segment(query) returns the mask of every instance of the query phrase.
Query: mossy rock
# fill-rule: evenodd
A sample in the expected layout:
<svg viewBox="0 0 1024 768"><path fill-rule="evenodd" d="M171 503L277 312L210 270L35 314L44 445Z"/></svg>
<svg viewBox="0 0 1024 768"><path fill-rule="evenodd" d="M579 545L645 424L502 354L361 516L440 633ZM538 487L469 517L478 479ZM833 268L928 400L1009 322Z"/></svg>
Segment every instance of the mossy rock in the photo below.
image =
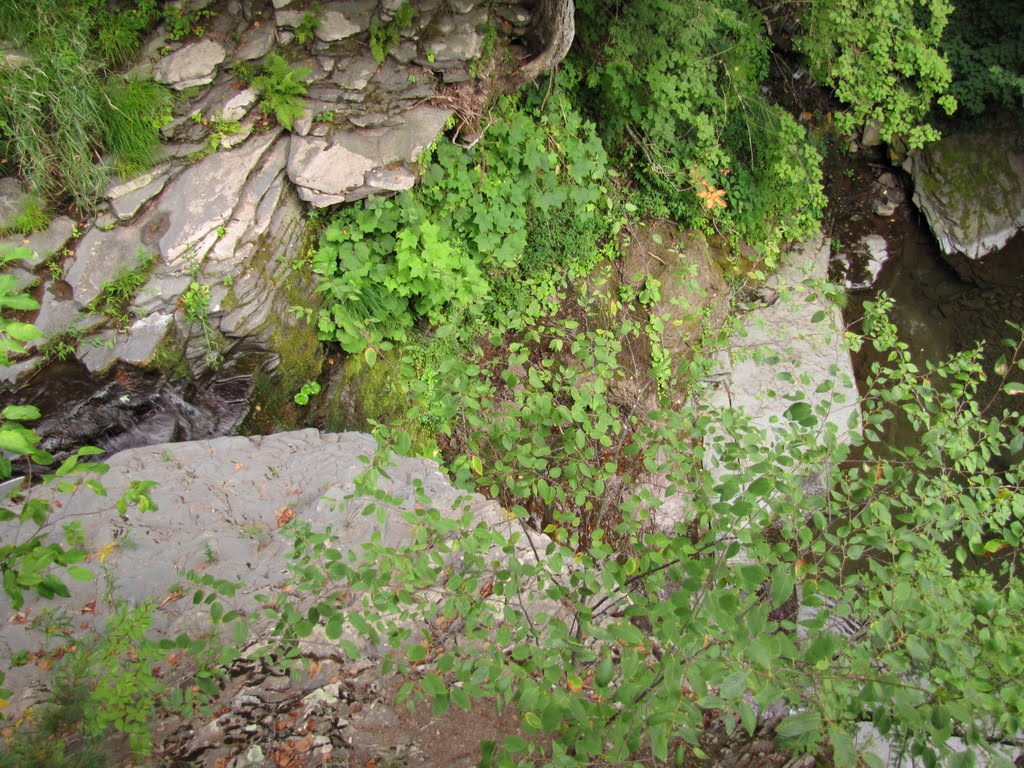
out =
<svg viewBox="0 0 1024 768"><path fill-rule="evenodd" d="M708 333L715 333L722 327L729 315L731 304L731 291L724 277L720 264L724 256L716 251L703 234L696 230L684 232L670 222L659 220L640 227L630 242L623 247L622 278L624 283L640 290L644 281L654 278L658 283L658 298L649 308L651 316L661 318L664 325L661 343L676 365L687 360Z"/></svg>
<svg viewBox="0 0 1024 768"><path fill-rule="evenodd" d="M904 167L911 173L914 185L914 203L924 214L945 256L963 277L970 279L974 268L964 266L964 260L977 260L1002 247L1024 224L1024 146L1019 119L1002 117L942 139L909 158Z"/></svg>
<svg viewBox="0 0 1024 768"><path fill-rule="evenodd" d="M353 431L373 432L374 422L408 432L412 439L412 455L431 457L438 455L435 436L421 424L408 418L407 413L414 402L402 384L399 363L401 352L399 352L370 366L362 356L354 355L344 359L328 387L328 393L323 403L325 429L332 432Z"/></svg>

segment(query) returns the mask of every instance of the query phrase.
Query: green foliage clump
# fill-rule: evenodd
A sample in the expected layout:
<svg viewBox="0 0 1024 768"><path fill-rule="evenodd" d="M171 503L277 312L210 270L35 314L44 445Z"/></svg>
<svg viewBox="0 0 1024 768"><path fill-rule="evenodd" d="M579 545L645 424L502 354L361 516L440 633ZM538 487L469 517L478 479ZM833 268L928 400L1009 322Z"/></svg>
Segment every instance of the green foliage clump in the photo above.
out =
<svg viewBox="0 0 1024 768"><path fill-rule="evenodd" d="M768 251L776 250L781 242L806 236L816 227L825 203L821 187L820 155L790 115L769 104L760 87L768 71L768 47L760 14L745 0L712 3L707 0L642 1L623 5L603 0L579 2L584 50L576 64L582 103L589 104L607 144L637 170L639 181L661 198L675 217L690 226L713 227Z"/></svg>
<svg viewBox="0 0 1024 768"><path fill-rule="evenodd" d="M138 291L148 280L156 263L156 256L141 250L135 266L118 270L111 279L101 284L100 295L89 305L89 310L102 314L121 326L127 326L134 319L131 312L131 305Z"/></svg>
<svg viewBox="0 0 1024 768"><path fill-rule="evenodd" d="M119 7L95 0L73 4L45 0L37 4L8 4L0 18L0 39L9 40L26 54L25 60L8 59L0 68L0 88L5 96L0 105L0 154L16 165L35 193L43 199L59 199L67 194L79 208L89 209L104 187L108 173L100 159L108 152L119 169L130 172L147 165L159 140L160 116L166 115L170 101L165 89L153 83L137 83L111 73L111 68L124 62L134 51L140 35L155 21L155 3L145 1Z"/></svg>
<svg viewBox="0 0 1024 768"><path fill-rule="evenodd" d="M939 46L953 6L948 0L893 0L889 2L862 3L851 0L818 0L807 5L802 16L807 31L799 42L819 80L834 87L837 97L848 105L848 111L838 116L837 125L843 131L869 121L878 121L884 141L899 137L912 149L938 138L938 132L927 121L928 114L937 105L950 115L956 109L956 99L949 94L952 72Z"/></svg>
<svg viewBox="0 0 1024 768"><path fill-rule="evenodd" d="M163 16L167 30L167 36L169 40L176 41L191 35L198 37L204 34L203 22L213 16L213 11L209 9L198 9L190 11L178 4L167 4L163 11Z"/></svg>
<svg viewBox="0 0 1024 768"><path fill-rule="evenodd" d="M319 15L319 7L313 12L308 11L304 13L302 20L295 30L295 37L300 45L305 45L313 40L317 29L321 26L321 22L318 17Z"/></svg>
<svg viewBox="0 0 1024 768"><path fill-rule="evenodd" d="M577 227L589 228L598 217L597 205L606 193L600 183L606 172L604 151L593 132L559 95L544 112L503 104L500 118L488 127L485 139L469 152L443 141L436 149L434 161L425 169L419 188L389 199L370 202L365 208L344 210L326 229L313 265L327 302L318 322L322 338L338 341L347 352L360 352L386 341L404 341L419 317L433 324L470 310L485 312L479 305L496 281L526 277L522 268L530 232L552 227L557 216L574 219ZM592 260L593 243L577 252L546 253L538 257L550 260L547 274L531 274L528 278L544 286L554 270L570 270L582 260Z"/></svg>
<svg viewBox="0 0 1024 768"><path fill-rule="evenodd" d="M371 54L378 64L382 63L390 51L399 43L402 30L410 27L418 12L409 1L405 0L395 12L394 16L389 22L382 24L375 22L369 28Z"/></svg>
<svg viewBox="0 0 1024 768"><path fill-rule="evenodd" d="M252 86L260 92L262 109L268 114L273 114L280 125L290 131L295 119L300 118L304 110L304 102L302 98L307 90L304 80L312 71L305 66L291 67L281 55L271 51L264 60L262 74L252 79Z"/></svg>
<svg viewBox="0 0 1024 768"><path fill-rule="evenodd" d="M976 749L994 764L1009 766L999 744L1024 728L1024 587L1019 574L1024 545L1024 419L1018 410L985 415L975 399L982 371L975 352L918 368L886 319L884 301L867 307L866 338L889 363L874 366L861 410L842 426L828 418L842 397L819 388L813 400L793 376L779 378L793 404L767 426L730 407L667 400L649 414L614 407L609 396L622 374L616 345L634 331L625 325L600 333L553 319L549 349L516 347L487 366L452 360L445 374L453 435L463 432L466 449L449 464L464 486L500 500L510 524L476 519L470 504L447 517L422 493L402 511L374 482L388 475L386 450L371 461L356 497L380 499L363 514L398 515L414 531L403 547L370 542L358 557L347 551L343 536L294 525L293 590L280 593L272 611L285 644L312 634L318 626L347 653L359 653L351 635L394 649L384 667L407 674L398 699L427 701L436 715L486 699L515 714L526 738L512 736L493 746L498 764L577 766L648 762L693 766L705 760L709 731L742 744L769 737L794 756L820 754L839 768L879 764L858 739L864 722L929 765L974 765ZM892 447L885 432L895 418L908 419L921 439L916 446ZM1019 339L1002 362L1003 371L1022 369ZM782 708L783 719L767 732L764 713ZM525 533L520 525L541 522L549 538ZM1024 385L1003 379L1006 393L1024 393ZM1010 460L1008 468L992 469L992 456ZM346 605L342 598L362 590L362 599Z"/></svg>
<svg viewBox="0 0 1024 768"><path fill-rule="evenodd" d="M1009 4L993 0L959 0L950 16L941 41L941 49L948 59L953 73L951 92L962 109L972 115L980 115L987 107L1001 105L1024 113L1024 9L1018 4Z"/></svg>

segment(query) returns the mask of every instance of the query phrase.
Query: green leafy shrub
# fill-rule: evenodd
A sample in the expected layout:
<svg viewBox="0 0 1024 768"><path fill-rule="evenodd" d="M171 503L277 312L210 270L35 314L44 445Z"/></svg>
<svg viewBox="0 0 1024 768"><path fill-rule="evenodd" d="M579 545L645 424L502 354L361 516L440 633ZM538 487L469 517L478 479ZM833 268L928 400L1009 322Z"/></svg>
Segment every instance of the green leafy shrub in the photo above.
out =
<svg viewBox="0 0 1024 768"><path fill-rule="evenodd" d="M398 699L427 701L436 715L486 698L518 720L524 734L493 745L497 764L578 766L658 761L679 765L702 765L715 744L743 745L769 739L795 755L820 755L840 768L881 764L857 738L865 722L930 765L974 765L974 749L1001 766L1000 743L1024 727L1024 590L1019 569L1024 547L1024 475L1019 459L1024 437L1021 413L983 414L974 397L981 372L976 353L918 368L884 316L884 303L867 307L867 340L890 362L874 366L859 422L853 418L848 444L827 417L832 402L811 403L792 378L779 378L793 404L766 429L735 409L668 401L646 419L610 408L607 397L620 373L614 361L619 332L588 333L561 326L581 366L574 370L560 350L526 355L518 348L489 368L452 361L446 380L452 404L475 452L461 455L451 466L468 488L500 500L512 523L507 527L474 520L469 505L448 519L422 493L402 511L374 482L388 472L387 450L372 459L356 495L380 499L364 514L398 515L416 532L405 547L370 542L358 557L344 554L344 538L294 525L293 589L268 606L287 645L321 627L346 653L359 653L351 635L395 648L384 668L406 675ZM921 442L904 448L890 446L884 432L898 415L914 424ZM526 542L518 522L535 523L542 514L549 537ZM1020 371L1020 339L1004 361L1007 370ZM970 554L1004 556L983 568L970 565ZM992 469L991 456L1016 457L1007 469ZM1006 392L1024 392L1024 385L1004 381ZM784 712L774 727L763 713Z"/></svg>
<svg viewBox="0 0 1024 768"><path fill-rule="evenodd" d="M0 87L6 96L0 104L0 154L16 166L37 195L44 199L60 199L67 194L77 206L89 210L106 183L108 171L100 160L108 152L122 169L133 170L148 164L153 147L159 142L159 126L153 116L166 113L167 97L160 85L131 83L110 74L110 67L132 53L140 35L152 22L151 3L141 2L119 7L93 0L76 5L47 0L32 4L10 4L0 16L0 39L10 40L27 54L30 60L0 65Z"/></svg>
<svg viewBox="0 0 1024 768"><path fill-rule="evenodd" d="M470 310L488 312L477 306L497 279L515 282L520 276L547 285L553 272L569 270L582 261L593 261L593 243L577 252L539 255L547 272L531 272L542 264L535 260L520 269L530 232L552 227L557 215L574 219L575 225L586 230L598 219L598 204L606 194L601 182L606 172L604 151L592 131L558 94L544 114L503 104L501 118L488 127L487 140L468 152L446 142L440 143L416 190L342 212L325 231L313 265L327 302L318 322L322 338L336 340L349 352L360 352L384 341L405 340L419 317L434 323ZM491 321L508 323L502 308L491 308ZM531 298L525 289L517 295L522 302Z"/></svg>
<svg viewBox="0 0 1024 768"><path fill-rule="evenodd" d="M956 100L949 92L952 74L939 46L953 6L948 0L896 0L892 2L864 4L850 0L818 0L807 5L801 16L807 32L800 40L800 47L807 54L817 78L835 88L836 97L848 105L848 111L837 116L837 128L848 131L858 125L874 120L880 125L882 140L889 141L898 136L912 149L938 138L938 133L927 121L928 113L937 105L949 115L956 109Z"/></svg>
<svg viewBox="0 0 1024 768"><path fill-rule="evenodd" d="M825 203L821 187L820 155L791 116L768 103L760 87L768 71L768 46L760 14L745 0L714 2L707 0L644 0L623 5L603 0L579 2L581 35L585 45L573 65L581 102L587 104L606 142L637 174L638 179L676 218L689 225L717 229L773 253L781 242L805 236L815 229Z"/></svg>
<svg viewBox="0 0 1024 768"><path fill-rule="evenodd" d="M285 59L277 53L271 52L264 61L262 74L253 79L252 86L260 92L262 109L268 114L273 114L279 124L288 130L292 127L293 121L301 116L304 110L304 102L302 98L307 90L304 80L312 71L307 67L291 67Z"/></svg>
<svg viewBox="0 0 1024 768"><path fill-rule="evenodd" d="M958 0L942 36L941 49L948 59L953 73L951 91L959 106L972 115L979 115L989 106L1005 106L1020 112L1024 111L1024 12L1019 5L1002 3L995 0Z"/></svg>
<svg viewBox="0 0 1024 768"><path fill-rule="evenodd" d="M314 271L329 278L321 285L331 306L320 318L319 327L322 333L340 342L345 351L357 352L384 339L403 340L415 321L414 312L436 323L443 315L441 310L465 308L486 293L487 284L477 266L464 249L454 245L441 234L441 225L431 220L422 209L408 201L385 200L372 203L344 222L336 220L325 229L321 248L314 259Z"/></svg>

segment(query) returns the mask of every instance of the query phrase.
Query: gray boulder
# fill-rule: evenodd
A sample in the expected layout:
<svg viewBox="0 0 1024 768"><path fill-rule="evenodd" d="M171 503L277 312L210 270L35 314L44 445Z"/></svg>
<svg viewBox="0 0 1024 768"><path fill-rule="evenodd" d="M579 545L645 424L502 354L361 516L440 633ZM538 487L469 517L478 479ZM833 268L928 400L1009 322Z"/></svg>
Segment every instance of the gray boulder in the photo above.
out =
<svg viewBox="0 0 1024 768"><path fill-rule="evenodd" d="M177 90L181 90L193 86L211 83L217 68L227 57L227 50L219 43L213 40L205 39L182 48L164 57L154 68L154 79L158 82L166 84Z"/></svg>
<svg viewBox="0 0 1024 768"><path fill-rule="evenodd" d="M107 493L102 496L84 488L63 494L48 486L35 492L56 502L50 528L59 532L61 521L79 521L90 550L99 554L83 565L96 575L92 582L68 580L71 597L45 600L29 594L19 615L28 616L48 608L61 609L76 617L73 635L84 635L102 627L112 613L115 598L133 606L152 598L160 607L154 612L154 632L169 638L184 632L203 637L214 629L207 607L172 597L195 589L188 581L189 571L241 584L230 607L256 619L260 608L256 595L275 595L288 581L287 561L294 544L282 529L292 518L319 531L332 527L338 550L357 554L375 537L386 547L412 543L416 528L405 516L429 505L447 519L468 519L511 534L523 531L519 521L506 515L498 504L455 489L434 461L394 457L379 486L389 497L381 516L370 508L373 499L357 489L356 481L369 466L362 458L375 456L377 445L371 436L355 433L327 434L306 430L259 437L233 437L132 449L108 458L109 471L99 479ZM30 692L45 673L34 665L10 666L12 653L34 651L47 642L46 636L33 631L31 622L7 621L0 627L0 668L9 671L5 685L15 691ZM157 482L151 495L158 508L142 514L133 508L121 516L116 501L137 479ZM20 541L29 533L8 522L0 528L4 542ZM527 533L511 551L528 561L534 543ZM0 593L0 609L6 617L16 615L6 594ZM12 712L32 703L23 697L11 701Z"/></svg>
<svg viewBox="0 0 1024 768"><path fill-rule="evenodd" d="M15 218L21 214L29 197L17 179L10 177L2 177L0 181L0 228L4 228L12 225Z"/></svg>
<svg viewBox="0 0 1024 768"><path fill-rule="evenodd" d="M971 269L965 266L965 260L975 261L1003 247L1010 238L1024 226L1024 147L1021 143L1022 127L1020 123L1003 119L948 136L909 156L903 166L911 174L914 188L913 201L926 217L944 255L962 273Z"/></svg>
<svg viewBox="0 0 1024 768"><path fill-rule="evenodd" d="M411 172L408 167L416 162L422 152L441 134L451 111L423 105L404 112L397 125L372 128L356 132L333 131L327 136L293 137L288 163L288 174L302 199L318 208L358 200L382 191L408 188ZM389 173L380 173L384 169L389 169Z"/></svg>

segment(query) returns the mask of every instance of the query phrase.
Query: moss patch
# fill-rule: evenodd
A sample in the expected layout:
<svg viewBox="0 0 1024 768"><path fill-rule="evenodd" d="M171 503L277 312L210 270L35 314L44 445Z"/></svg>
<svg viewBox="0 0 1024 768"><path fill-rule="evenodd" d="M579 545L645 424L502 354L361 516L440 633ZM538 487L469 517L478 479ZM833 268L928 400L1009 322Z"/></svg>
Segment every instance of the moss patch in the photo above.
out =
<svg viewBox="0 0 1024 768"><path fill-rule="evenodd" d="M435 436L421 424L408 418L407 411L414 404L409 394L403 386L399 363L381 359L371 368L361 356L350 356L344 360L324 403L324 418L326 431L339 432L352 430L367 432L373 431L373 422L387 425L408 432L412 440L412 455L432 457L438 454ZM396 361L399 355L392 355Z"/></svg>
<svg viewBox="0 0 1024 768"><path fill-rule="evenodd" d="M0 223L0 236L16 233L27 235L45 229L52 218L44 208L40 200L37 196L29 194L24 197L21 204L20 210L6 221Z"/></svg>
<svg viewBox="0 0 1024 768"><path fill-rule="evenodd" d="M172 323L167 332L155 349L152 357L147 367L157 370L169 381L174 381L186 378L191 374L186 353L186 344L180 337L176 325Z"/></svg>

